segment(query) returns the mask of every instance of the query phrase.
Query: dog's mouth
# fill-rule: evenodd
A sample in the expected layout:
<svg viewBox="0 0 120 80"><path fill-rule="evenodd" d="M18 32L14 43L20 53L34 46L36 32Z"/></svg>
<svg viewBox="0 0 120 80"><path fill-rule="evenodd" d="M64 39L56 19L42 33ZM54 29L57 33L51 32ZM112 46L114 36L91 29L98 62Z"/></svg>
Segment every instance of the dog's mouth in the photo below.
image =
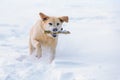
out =
<svg viewBox="0 0 120 80"><path fill-rule="evenodd" d="M52 37L57 37L57 35L58 34L54 33L50 35L52 35Z"/></svg>

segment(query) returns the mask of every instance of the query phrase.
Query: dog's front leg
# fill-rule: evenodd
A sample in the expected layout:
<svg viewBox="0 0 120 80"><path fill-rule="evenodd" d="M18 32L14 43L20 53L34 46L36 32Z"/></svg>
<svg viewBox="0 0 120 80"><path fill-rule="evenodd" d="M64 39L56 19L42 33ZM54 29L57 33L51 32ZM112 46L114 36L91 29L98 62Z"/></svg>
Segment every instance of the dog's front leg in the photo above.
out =
<svg viewBox="0 0 120 80"><path fill-rule="evenodd" d="M42 55L42 51L40 42L36 40L33 40L33 45L34 43L33 47L34 45L36 52L36 57L40 58Z"/></svg>
<svg viewBox="0 0 120 80"><path fill-rule="evenodd" d="M42 51L41 46L37 46L36 49L36 57L40 58L42 55Z"/></svg>

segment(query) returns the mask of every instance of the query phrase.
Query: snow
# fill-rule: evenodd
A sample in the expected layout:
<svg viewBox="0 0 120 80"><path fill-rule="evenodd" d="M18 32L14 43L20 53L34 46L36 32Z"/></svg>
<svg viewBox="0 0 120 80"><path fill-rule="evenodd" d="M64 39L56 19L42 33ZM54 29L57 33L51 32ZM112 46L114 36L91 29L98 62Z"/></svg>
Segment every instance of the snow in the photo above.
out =
<svg viewBox="0 0 120 80"><path fill-rule="evenodd" d="M0 80L120 80L120 44L120 15L119 17L120 12L119 5L120 1L118 0L58 0L51 0L53 1L47 0L1 0L0 3ZM34 57L29 55L28 50L28 39L29 31L32 25L40 18L38 14L40 12L42 12L52 16L54 15L57 16L68 15L70 19L69 23L65 23L63 26L65 30L69 30L71 33L70 35L61 35L60 34L58 43L56 56L54 61L52 64L48 64L46 60L42 59L39 60Z"/></svg>

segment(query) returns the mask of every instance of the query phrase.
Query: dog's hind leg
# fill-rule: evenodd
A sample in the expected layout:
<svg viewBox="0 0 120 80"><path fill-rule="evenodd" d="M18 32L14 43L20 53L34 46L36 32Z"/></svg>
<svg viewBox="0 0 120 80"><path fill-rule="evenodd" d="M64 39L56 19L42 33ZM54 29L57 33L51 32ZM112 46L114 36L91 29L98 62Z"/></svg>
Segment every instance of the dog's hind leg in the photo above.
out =
<svg viewBox="0 0 120 80"><path fill-rule="evenodd" d="M49 63L52 63L53 59L54 61L56 51L56 47L55 49L56 46L53 47L52 46L51 51Z"/></svg>

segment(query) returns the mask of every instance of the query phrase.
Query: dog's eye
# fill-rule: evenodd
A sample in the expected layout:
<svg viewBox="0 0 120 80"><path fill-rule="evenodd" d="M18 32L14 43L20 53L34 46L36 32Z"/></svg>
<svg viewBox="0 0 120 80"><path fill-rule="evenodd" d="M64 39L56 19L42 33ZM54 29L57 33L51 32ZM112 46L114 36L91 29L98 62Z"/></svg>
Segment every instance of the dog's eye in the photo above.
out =
<svg viewBox="0 0 120 80"><path fill-rule="evenodd" d="M52 25L52 23L49 23L49 25Z"/></svg>
<svg viewBox="0 0 120 80"><path fill-rule="evenodd" d="M60 23L57 23L57 27L59 24Z"/></svg>

